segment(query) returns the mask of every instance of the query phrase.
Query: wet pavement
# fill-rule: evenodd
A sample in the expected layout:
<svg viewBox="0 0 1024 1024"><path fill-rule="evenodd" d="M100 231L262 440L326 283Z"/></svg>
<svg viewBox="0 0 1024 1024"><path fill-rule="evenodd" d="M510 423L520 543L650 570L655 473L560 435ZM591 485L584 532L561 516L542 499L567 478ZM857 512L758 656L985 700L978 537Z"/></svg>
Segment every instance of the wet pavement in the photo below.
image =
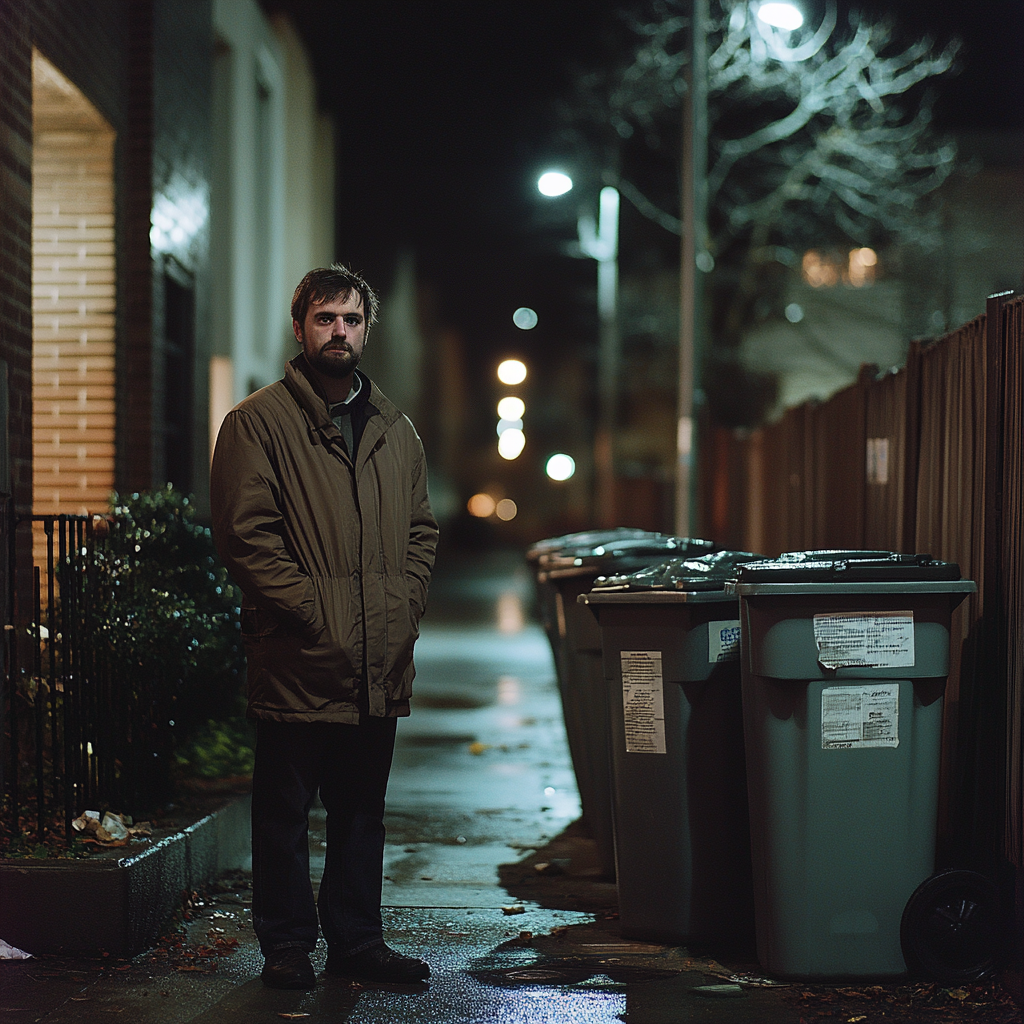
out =
<svg viewBox="0 0 1024 1024"><path fill-rule="evenodd" d="M568 1024L720 1022L905 1021L1020 1020L1019 1013L1000 990L975 986L954 991L909 984L870 987L762 985L752 951L681 948L623 940L618 931L615 884L600 877L595 846L582 827L548 643L530 613L532 584L519 555L493 554L450 560L436 580L417 655L418 673L412 716L400 723L388 801L384 902L386 937L395 947L431 962L431 984L415 991L359 986L319 974L317 989L307 993L268 990L257 978L262 962L251 928L248 876L233 874L185 904L185 921L156 948L129 959L47 957L0 962L0 1021L74 1024L114 1019L179 1024L318 1022L460 1024ZM310 839L314 880L322 867L324 828L322 812L314 813ZM322 942L313 959L319 973L327 953Z"/></svg>

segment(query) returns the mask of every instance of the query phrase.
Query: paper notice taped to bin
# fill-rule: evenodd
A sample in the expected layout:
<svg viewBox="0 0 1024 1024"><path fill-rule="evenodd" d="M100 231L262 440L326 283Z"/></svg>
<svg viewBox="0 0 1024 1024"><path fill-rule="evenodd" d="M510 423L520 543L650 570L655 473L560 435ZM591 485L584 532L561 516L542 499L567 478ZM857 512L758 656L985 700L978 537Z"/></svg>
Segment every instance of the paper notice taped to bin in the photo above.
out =
<svg viewBox="0 0 1024 1024"><path fill-rule="evenodd" d="M625 744L627 753L666 753L664 711L662 651L620 651L625 732Z"/></svg>
<svg viewBox="0 0 1024 1024"><path fill-rule="evenodd" d="M818 652L818 661L824 668L863 667L889 668L910 667L915 665L914 620L912 611L893 611L889 612L851 612L815 614L813 618L814 637Z"/></svg>
<svg viewBox="0 0 1024 1024"><path fill-rule="evenodd" d="M713 663L738 660L740 648L740 624L738 620L709 621L709 662Z"/></svg>
<svg viewBox="0 0 1024 1024"><path fill-rule="evenodd" d="M894 682L865 686L826 687L822 690L821 725L823 750L883 747L898 748L899 684Z"/></svg>

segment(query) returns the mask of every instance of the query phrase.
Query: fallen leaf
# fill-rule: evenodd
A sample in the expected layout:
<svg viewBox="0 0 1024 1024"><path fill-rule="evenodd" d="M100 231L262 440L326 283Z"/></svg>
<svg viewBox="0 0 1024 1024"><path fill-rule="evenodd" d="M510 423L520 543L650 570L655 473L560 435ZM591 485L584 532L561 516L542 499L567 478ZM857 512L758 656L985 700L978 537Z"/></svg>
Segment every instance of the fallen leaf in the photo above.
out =
<svg viewBox="0 0 1024 1024"><path fill-rule="evenodd" d="M731 982L744 985L750 987L777 987L782 988L789 987L788 983L782 982L756 975L738 974L728 976L727 980Z"/></svg>
<svg viewBox="0 0 1024 1024"><path fill-rule="evenodd" d="M111 848L127 846L131 840L127 839L116 839L103 838L107 834L101 830L96 835L79 840L84 843L89 843Z"/></svg>
<svg viewBox="0 0 1024 1024"><path fill-rule="evenodd" d="M469 745L469 752L474 755L481 755L485 750L490 749L490 745L475 741Z"/></svg>
<svg viewBox="0 0 1024 1024"><path fill-rule="evenodd" d="M503 914L508 915L516 915L525 913L525 906L517 904L515 905L501 907Z"/></svg>

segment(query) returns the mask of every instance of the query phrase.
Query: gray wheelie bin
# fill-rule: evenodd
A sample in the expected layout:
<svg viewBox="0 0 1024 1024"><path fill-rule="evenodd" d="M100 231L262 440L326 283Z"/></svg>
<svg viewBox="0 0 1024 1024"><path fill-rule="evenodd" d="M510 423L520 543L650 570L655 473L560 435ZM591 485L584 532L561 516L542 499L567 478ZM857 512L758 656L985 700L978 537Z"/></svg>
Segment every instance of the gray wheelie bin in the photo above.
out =
<svg viewBox="0 0 1024 1024"><path fill-rule="evenodd" d="M534 543L526 552L526 560L533 574L537 609L551 648L560 690L564 698L564 618L558 589L547 577L541 566L545 557L564 551L591 548L624 540L655 536L652 532L633 528L617 528L608 530L579 532L546 539Z"/></svg>
<svg viewBox="0 0 1024 1024"><path fill-rule="evenodd" d="M739 565L763 556L727 551L692 559L680 559L625 577L608 579L581 597L600 622L608 694L616 861L621 934L628 938L677 944L704 940L736 948L753 947L754 923L740 684L738 603L735 595L723 592L727 581L734 578Z"/></svg>
<svg viewBox="0 0 1024 1024"><path fill-rule="evenodd" d="M566 626L564 608L560 589L549 577L544 567L548 559L563 552L589 550L608 544L614 545L622 541L661 536L650 531L622 527L611 529L579 532L546 539L534 543L526 552L526 560L533 573L537 610L551 648L566 729L567 744L574 773L581 796L584 791L590 792L588 769L585 758L580 748L579 712L567 695L570 673L566 666L567 658Z"/></svg>
<svg viewBox="0 0 1024 1024"><path fill-rule="evenodd" d="M607 530L579 532L541 540L530 546L526 553L526 559L533 576L537 611L551 648L560 690L564 690L564 615L558 589L548 578L542 566L546 558L564 551L571 551L645 537L657 536L650 531L632 528L616 528Z"/></svg>
<svg viewBox="0 0 1024 1024"><path fill-rule="evenodd" d="M539 576L555 589L560 619L562 665L564 673L563 707L568 740L578 784L584 818L597 845L601 873L611 878L615 871L608 739L607 704L603 675L600 628L590 611L576 603L579 595L590 590L597 578L615 573L627 573L677 556L709 553L714 547L711 541L657 534L648 535L547 553L539 559Z"/></svg>
<svg viewBox="0 0 1024 1024"><path fill-rule="evenodd" d="M901 917L912 894L934 871L943 698L949 660L951 611L977 587L960 576L959 566L922 555L834 551L789 554L776 561L741 565L735 590L740 600L742 686L758 957L761 967L777 976L807 979L902 975L906 969L900 942Z"/></svg>

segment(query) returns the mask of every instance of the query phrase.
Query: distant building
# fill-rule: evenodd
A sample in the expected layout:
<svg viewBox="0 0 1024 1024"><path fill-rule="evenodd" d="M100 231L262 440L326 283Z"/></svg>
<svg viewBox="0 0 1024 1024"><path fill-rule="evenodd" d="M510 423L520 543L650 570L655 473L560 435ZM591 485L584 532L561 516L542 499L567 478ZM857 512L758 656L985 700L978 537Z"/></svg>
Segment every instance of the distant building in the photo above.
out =
<svg viewBox="0 0 1024 1024"><path fill-rule="evenodd" d="M840 250L810 249L797 256L771 316L747 334L742 347L742 364L752 371L774 376L778 381L776 414L809 399L823 399L854 381L862 364L877 364L882 370L903 365L910 340L941 336L984 312L986 296L1002 290L1021 290L1024 285L1024 172L1021 168L1022 137L1018 131L983 135L963 134L958 139L959 169L922 202L922 216L935 215L938 227L934 246L896 244L878 252L854 245Z"/></svg>

